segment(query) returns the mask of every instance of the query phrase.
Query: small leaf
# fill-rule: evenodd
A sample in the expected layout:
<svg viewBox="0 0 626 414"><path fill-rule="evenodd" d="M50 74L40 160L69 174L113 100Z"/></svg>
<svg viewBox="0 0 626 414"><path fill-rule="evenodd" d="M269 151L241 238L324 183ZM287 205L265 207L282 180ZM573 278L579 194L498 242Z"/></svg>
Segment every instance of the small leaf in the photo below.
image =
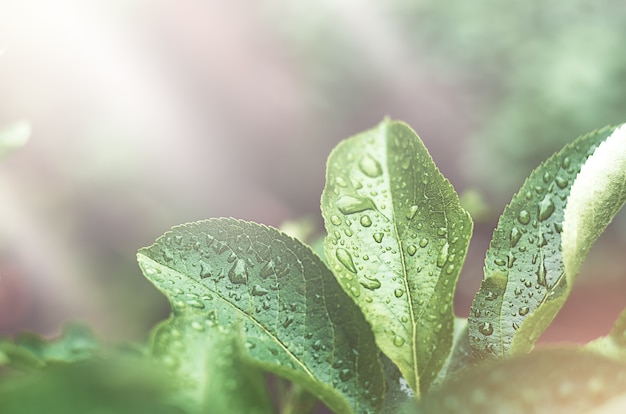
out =
<svg viewBox="0 0 626 414"><path fill-rule="evenodd" d="M322 197L322 210L328 235L325 242L325 252L331 268L344 289L360 307L373 328L378 346L397 365L413 390L426 392L439 373L451 350L454 324L453 302L454 290L467 249L472 229L471 217L460 206L458 197L452 186L440 173L419 137L404 123L385 120L379 126L340 143L332 152L328 161L326 184Z"/></svg>
<svg viewBox="0 0 626 414"><path fill-rule="evenodd" d="M178 405L190 407L191 411L242 414L269 414L273 411L265 385L265 379L261 371L244 360L241 349L244 345L239 332L234 329L228 330L219 325L208 323L204 315L189 315L171 318L157 326L153 332L151 343L151 354L167 368L174 371L178 379Z"/></svg>
<svg viewBox="0 0 626 414"><path fill-rule="evenodd" d="M505 210L494 233L485 261L485 278L474 300L469 320L470 343L476 359L505 357L512 354L529 352L537 339L552 321L567 297L580 266L591 246L626 200L626 130L607 127L579 138L548 159L533 172Z"/></svg>
<svg viewBox="0 0 626 414"><path fill-rule="evenodd" d="M65 328L61 336L53 340L49 340L33 333L22 333L13 341L0 341L0 353L4 354L5 360L1 365L8 365L17 368L40 368L51 362L58 363L67 363L80 361L92 358L99 348L98 341L87 327L79 324L69 324Z"/></svg>
<svg viewBox="0 0 626 414"><path fill-rule="evenodd" d="M428 395L418 405L418 409L414 412L428 414L432 413L443 414L463 413L470 414L522 413L526 414L559 413L586 413L590 410L610 403L617 397L626 395L626 363L622 363L575 348L555 348L541 350L503 360L481 364L462 372L459 376Z"/></svg>
<svg viewBox="0 0 626 414"><path fill-rule="evenodd" d="M241 326L248 344L248 356L263 369L276 373L304 386L338 413L361 412L378 412L385 390L383 371L372 333L359 310L343 292L330 271L309 248L279 231L261 225L230 219L212 219L173 228L153 245L138 252L138 259L145 276L169 298L175 316L201 317L206 323L225 327Z"/></svg>

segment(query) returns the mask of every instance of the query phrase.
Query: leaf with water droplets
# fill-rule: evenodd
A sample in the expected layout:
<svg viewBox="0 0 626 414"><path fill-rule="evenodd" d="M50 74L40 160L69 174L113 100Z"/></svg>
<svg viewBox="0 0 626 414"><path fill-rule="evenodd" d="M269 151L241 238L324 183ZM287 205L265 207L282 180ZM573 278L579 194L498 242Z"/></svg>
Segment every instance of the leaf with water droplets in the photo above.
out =
<svg viewBox="0 0 626 414"><path fill-rule="evenodd" d="M328 235L325 242L325 252L331 268L344 289L357 303L372 326L378 346L400 369L411 388L417 392L428 390L440 371L451 350L453 338L453 296L460 269L465 257L472 228L471 218L460 206L458 197L452 186L441 174L418 136L404 123L385 120L375 128L340 143L329 157L325 189L322 196L322 210Z"/></svg>
<svg viewBox="0 0 626 414"><path fill-rule="evenodd" d="M177 400L177 405L189 408L191 412L208 412L242 414L269 414L274 411L265 387L265 380L262 371L247 360L245 349L252 343L246 343L243 335L236 326L226 327L213 323L201 314L188 313L183 316L172 317L156 326L152 333L150 347L150 356L166 370L175 373L174 388L172 399Z"/></svg>
<svg viewBox="0 0 626 414"><path fill-rule="evenodd" d="M262 225L231 219L212 219L176 227L158 239L155 244L138 252L138 259L145 276L169 298L174 319L185 318L187 332L203 332L212 336L216 331L213 326L229 329L240 326L247 345L246 357L262 369L276 373L304 386L338 413L363 412L378 412L384 400L385 387L383 370L372 332L359 309L344 292L328 268L308 247L279 231ZM336 253L339 257L350 267L348 251ZM177 346L187 347L184 341Z"/></svg>
<svg viewBox="0 0 626 414"><path fill-rule="evenodd" d="M469 320L470 342L475 359L503 358L509 355L529 352L537 339L549 325L566 300L577 273L590 248L626 200L626 127L608 127L578 138L535 169L504 211L495 230L485 261L485 278L474 300Z"/></svg>
<svg viewBox="0 0 626 414"><path fill-rule="evenodd" d="M424 398L418 405L416 412L421 413L453 414L457 413L478 414L519 413L531 414L550 413L586 413L612 403L616 398L626 396L626 363L617 361L576 348L552 348L478 365L464 371ZM623 404L622 410L610 411L614 413L623 412Z"/></svg>

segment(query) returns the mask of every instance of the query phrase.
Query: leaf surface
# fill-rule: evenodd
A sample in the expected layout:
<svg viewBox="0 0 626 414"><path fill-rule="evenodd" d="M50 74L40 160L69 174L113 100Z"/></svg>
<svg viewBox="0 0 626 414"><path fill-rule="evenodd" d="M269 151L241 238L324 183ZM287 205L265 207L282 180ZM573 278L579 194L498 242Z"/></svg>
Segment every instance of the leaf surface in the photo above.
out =
<svg viewBox="0 0 626 414"><path fill-rule="evenodd" d="M303 385L338 413L359 412L378 413L385 390L383 371L371 330L357 307L344 293L330 271L308 247L277 230L256 224L232 219L212 219L176 227L157 240L155 244L138 252L138 261L144 273L170 300L174 317L191 314L202 318L205 324L225 327L240 326L244 333L249 358L264 369L276 373Z"/></svg>
<svg viewBox="0 0 626 414"><path fill-rule="evenodd" d="M265 378L260 370L246 361L242 349L245 343L236 327L226 329L222 326L214 324L207 324L204 315L189 314L184 316L175 316L158 325L153 332L151 343L151 355L176 373L178 380L178 390L176 398L180 406L188 406L192 411L240 414L271 414L273 411L265 385Z"/></svg>
<svg viewBox="0 0 626 414"><path fill-rule="evenodd" d="M464 371L457 377L424 398L414 412L427 414L434 413L442 414L453 413L482 414L511 413L537 414L546 413L588 413L588 410L611 404L617 398L625 396L626 382L626 363L617 361L575 348L554 348L535 351L529 354L515 356L505 360L489 361Z"/></svg>
<svg viewBox="0 0 626 414"><path fill-rule="evenodd" d="M535 169L504 211L495 230L485 261L485 277L472 305L469 321L469 333L474 359L502 358L512 354L529 352L537 339L552 321L566 299L579 268L593 243L606 227L626 199L626 129L607 128L579 137Z"/></svg>
<svg viewBox="0 0 626 414"><path fill-rule="evenodd" d="M427 390L435 379L447 358L452 345L454 320L453 305L454 290L471 235L472 223L468 213L460 207L458 196L451 185L440 173L419 137L404 123L386 120L376 127L342 142L333 150L328 161L326 181L321 204L327 232L325 251L330 266L344 289L359 306L372 326L378 346L397 365L412 389L418 392Z"/></svg>

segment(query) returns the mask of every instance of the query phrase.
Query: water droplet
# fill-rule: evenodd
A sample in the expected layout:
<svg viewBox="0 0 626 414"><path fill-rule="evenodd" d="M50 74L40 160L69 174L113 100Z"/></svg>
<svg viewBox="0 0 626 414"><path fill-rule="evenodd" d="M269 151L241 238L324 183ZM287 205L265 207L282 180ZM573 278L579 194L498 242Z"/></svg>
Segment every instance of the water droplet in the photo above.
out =
<svg viewBox="0 0 626 414"><path fill-rule="evenodd" d="M523 306L525 307L521 307L518 309L518 313L520 316L524 316L528 314L530 309L529 308L528 306Z"/></svg>
<svg viewBox="0 0 626 414"><path fill-rule="evenodd" d="M369 227L372 225L372 221L370 217L367 215L365 215L361 217L360 222L363 227Z"/></svg>
<svg viewBox="0 0 626 414"><path fill-rule="evenodd" d="M438 227L437 233L439 236L443 236L446 235L447 231L447 228L445 227L440 227L439 229Z"/></svg>
<svg viewBox="0 0 626 414"><path fill-rule="evenodd" d="M253 296L257 296L258 297L263 296L269 293L269 290L264 288L257 284L256 283L253 287L252 292L251 292Z"/></svg>
<svg viewBox="0 0 626 414"><path fill-rule="evenodd" d="M402 337L398 335L395 335L393 339L393 344L396 346L400 347L400 346L404 345L405 341L406 340Z"/></svg>
<svg viewBox="0 0 626 414"><path fill-rule="evenodd" d="M343 177L338 176L337 178L336 176L335 182L336 182L338 186L345 188L347 187L347 183Z"/></svg>
<svg viewBox="0 0 626 414"><path fill-rule="evenodd" d="M396 298L399 298L403 296L404 292L403 290L398 288L399 289L395 289L394 294Z"/></svg>
<svg viewBox="0 0 626 414"><path fill-rule="evenodd" d="M542 286L546 286L546 280L547 270L545 266L545 263L542 261L536 273L537 277L537 283Z"/></svg>
<svg viewBox="0 0 626 414"><path fill-rule="evenodd" d="M452 264L448 264L446 268L446 273L448 274L452 274L455 269L455 265L451 263Z"/></svg>
<svg viewBox="0 0 626 414"><path fill-rule="evenodd" d="M562 168L566 169L569 168L570 164L570 159L569 157L565 157L562 162Z"/></svg>
<svg viewBox="0 0 626 414"><path fill-rule="evenodd" d="M419 245L421 248L425 248L428 244L429 243L428 239L424 238L423 238L419 241Z"/></svg>
<svg viewBox="0 0 626 414"><path fill-rule="evenodd" d="M557 233L561 233L563 230L563 228L562 223L556 223L555 221L554 226L555 230Z"/></svg>
<svg viewBox="0 0 626 414"><path fill-rule="evenodd" d="M541 202L539 206L539 217L540 221L543 221L547 219L552 215L555 210L555 206L550 196L546 196Z"/></svg>
<svg viewBox="0 0 626 414"><path fill-rule="evenodd" d="M526 225L530 222L530 214L525 210L521 210L518 216L518 220L521 224Z"/></svg>
<svg viewBox="0 0 626 414"><path fill-rule="evenodd" d="M203 309L205 308L205 304L202 302L196 299L190 299L186 301L187 305L188 305L197 309Z"/></svg>
<svg viewBox="0 0 626 414"><path fill-rule="evenodd" d="M407 219L412 220L415 216L418 210L418 206L416 205L412 205L409 209L406 214Z"/></svg>
<svg viewBox="0 0 626 414"><path fill-rule="evenodd" d="M288 328L294 321L294 320L293 316L289 315L288 315L285 320L282 324L282 325L284 328Z"/></svg>
<svg viewBox="0 0 626 414"><path fill-rule="evenodd" d="M347 227L344 231L344 233L347 237L351 237L353 234L353 232L348 228Z"/></svg>
<svg viewBox="0 0 626 414"><path fill-rule="evenodd" d="M341 220L337 215L333 215L330 220L332 224L337 226L341 224Z"/></svg>
<svg viewBox="0 0 626 414"><path fill-rule="evenodd" d="M374 209L374 205L371 199L344 195L337 200L336 205L339 211L344 214L351 214L373 209Z"/></svg>
<svg viewBox="0 0 626 414"><path fill-rule="evenodd" d="M520 239L522 234L517 227L513 227L513 228L511 231L510 238L511 246L512 248L516 246L516 245Z"/></svg>
<svg viewBox="0 0 626 414"><path fill-rule="evenodd" d="M243 260L237 260L230 269L228 273L228 277L232 284L243 284L247 283L248 277L245 261Z"/></svg>
<svg viewBox="0 0 626 414"><path fill-rule="evenodd" d="M478 329L480 333L486 336L489 336L493 334L493 327L491 323L487 322L483 322L479 324Z"/></svg>
<svg viewBox="0 0 626 414"><path fill-rule="evenodd" d="M353 259L351 255L346 249L342 248L338 248L336 251L336 256L340 263L346 267L347 269L353 273L356 273L357 271L353 262Z"/></svg>
<svg viewBox="0 0 626 414"><path fill-rule="evenodd" d="M360 295L360 289L356 286L351 286L350 289L351 294L355 297L359 297Z"/></svg>
<svg viewBox="0 0 626 414"><path fill-rule="evenodd" d="M359 163L359 167L364 174L372 178L379 177L382 173L382 169L380 163L376 160L370 156L366 156L361 159Z"/></svg>
<svg viewBox="0 0 626 414"><path fill-rule="evenodd" d="M485 300L489 301L493 301L493 300L497 299L498 295L496 292L490 290L486 292L485 296Z"/></svg>
<svg viewBox="0 0 626 414"><path fill-rule="evenodd" d="M567 187L568 185L568 180L559 176L558 175L555 179L555 181L557 185L560 189L563 189Z"/></svg>
<svg viewBox="0 0 626 414"><path fill-rule="evenodd" d="M381 284L381 283L378 279L366 276L364 276L364 280L361 280L360 283L362 286L369 290L374 290L380 288Z"/></svg>
<svg viewBox="0 0 626 414"><path fill-rule="evenodd" d="M415 255L417 251L417 247L414 245L409 245L407 248L407 252L410 256L414 256Z"/></svg>
<svg viewBox="0 0 626 414"><path fill-rule="evenodd" d="M156 275L157 272L156 269L149 267L144 269L146 275L148 276L152 276Z"/></svg>
<svg viewBox="0 0 626 414"><path fill-rule="evenodd" d="M379 232L375 233L373 235L374 240L378 243L381 243L383 239L384 235L383 233Z"/></svg>
<svg viewBox="0 0 626 414"><path fill-rule="evenodd" d="M446 262L448 258L449 243L447 241L442 247L439 252L437 258L436 265L441 268L443 267Z"/></svg>

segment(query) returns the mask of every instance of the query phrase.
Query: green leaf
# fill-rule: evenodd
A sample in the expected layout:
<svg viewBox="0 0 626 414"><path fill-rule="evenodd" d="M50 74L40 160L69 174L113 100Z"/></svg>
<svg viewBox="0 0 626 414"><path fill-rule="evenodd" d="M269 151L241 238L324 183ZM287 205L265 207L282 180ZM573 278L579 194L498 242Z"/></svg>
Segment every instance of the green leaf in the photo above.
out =
<svg viewBox="0 0 626 414"><path fill-rule="evenodd" d="M0 342L0 351L4 356L4 361L1 365L7 365L19 368L40 368L51 362L75 362L91 358L99 348L99 343L91 331L85 326L78 324L70 324L65 327L61 337L51 340L44 338L34 333L22 333L13 341L6 341Z"/></svg>
<svg viewBox="0 0 626 414"><path fill-rule="evenodd" d="M619 316L611 331L607 336L599 338L587 344L586 347L590 350L626 362L626 309Z"/></svg>
<svg viewBox="0 0 626 414"><path fill-rule="evenodd" d="M169 393L168 378L159 370L139 359L116 356L111 358L101 359L97 358L70 364L51 364L43 369L17 375L5 375L0 383L0 405L2 414L57 414L78 413L123 414L151 413L158 414L183 414L182 410L164 401Z"/></svg>
<svg viewBox="0 0 626 414"><path fill-rule="evenodd" d="M357 307L344 293L330 271L310 249L298 241L272 228L233 219L212 219L173 228L151 246L138 252L139 263L146 277L167 296L171 303L174 316L191 315L200 317L207 326L213 324L225 327L241 326L245 334L249 357L262 368L285 377L306 387L337 413L364 412L378 412L385 390L383 371L371 330Z"/></svg>
<svg viewBox="0 0 626 414"><path fill-rule="evenodd" d="M458 196L451 185L440 173L419 137L404 123L386 120L376 127L342 142L332 152L328 161L326 181L321 204L328 235L325 242L325 250L328 262L343 288L359 306L372 326L378 346L397 365L413 390L426 392L439 373L451 350L454 324L453 299L456 284L466 253L472 229L472 222L468 213L460 207Z"/></svg>
<svg viewBox="0 0 626 414"><path fill-rule="evenodd" d="M154 329L151 342L151 355L170 369L174 371L178 379L178 404L199 412L227 412L235 414L269 414L273 411L265 385L265 378L259 369L246 362L242 357L243 341L239 332L234 329L227 329L217 324L207 324L205 315L190 314L173 317L162 323Z"/></svg>
<svg viewBox="0 0 626 414"><path fill-rule="evenodd" d="M554 348L541 350L507 359L481 364L465 371L458 377L426 396L418 405L417 413L435 413L439 414L456 413L478 414L515 413L533 414L550 413L579 413L611 403L614 398L626 395L626 363L618 362L583 350L572 348Z"/></svg>
<svg viewBox="0 0 626 414"><path fill-rule="evenodd" d="M469 332L474 358L501 358L514 354L529 352L537 339L552 321L566 299L579 268L591 246L626 200L626 141L623 128L617 129L608 127L579 138L548 159L532 173L504 211L495 230L485 261L485 278L474 300L469 320Z"/></svg>

